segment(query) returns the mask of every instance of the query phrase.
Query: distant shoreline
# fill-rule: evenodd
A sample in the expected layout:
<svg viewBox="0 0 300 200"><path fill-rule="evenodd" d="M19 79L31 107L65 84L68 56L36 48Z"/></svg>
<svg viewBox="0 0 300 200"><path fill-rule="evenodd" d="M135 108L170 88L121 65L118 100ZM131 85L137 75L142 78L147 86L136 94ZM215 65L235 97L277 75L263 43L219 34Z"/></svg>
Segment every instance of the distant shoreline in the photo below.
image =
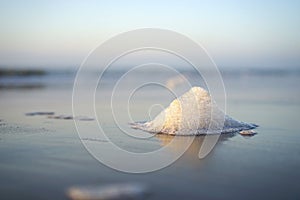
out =
<svg viewBox="0 0 300 200"><path fill-rule="evenodd" d="M47 74L47 72L46 70L36 69L0 69L0 77L17 76L43 76Z"/></svg>
<svg viewBox="0 0 300 200"><path fill-rule="evenodd" d="M250 68L219 68L220 72L222 76L235 76L235 77L247 75L262 76L287 76L291 75L296 76L300 75L300 68L270 68L266 69ZM69 69L64 68L60 69L42 68L44 69L29 68L23 69L15 67L10 68L6 67L0 67L0 77L23 77L40 76L55 75L68 74L75 75L77 71L75 68ZM124 68L120 67L108 70L111 72L116 73L125 73L129 70L125 66ZM180 73L187 74L194 73L193 69L177 68L176 70ZM92 69L84 70L89 74L98 74L100 70L100 72L105 69L95 69L91 68ZM151 69L146 72L148 73L156 73L159 71L152 71ZM207 71L209 75L211 71ZM161 71L158 72L162 73Z"/></svg>

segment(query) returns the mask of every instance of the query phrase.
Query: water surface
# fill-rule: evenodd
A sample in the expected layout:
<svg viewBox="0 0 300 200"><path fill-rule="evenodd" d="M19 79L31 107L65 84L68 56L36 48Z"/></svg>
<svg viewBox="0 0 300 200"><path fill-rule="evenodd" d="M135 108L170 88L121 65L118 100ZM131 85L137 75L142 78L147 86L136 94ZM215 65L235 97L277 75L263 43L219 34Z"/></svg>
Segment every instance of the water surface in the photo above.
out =
<svg viewBox="0 0 300 200"><path fill-rule="evenodd" d="M243 121L259 124L258 134L252 137L246 137L236 134L222 136L212 152L202 160L198 159L198 153L204 137L197 137L187 152L178 160L170 166L155 172L143 174L127 174L109 168L95 160L83 147L76 132L73 120L50 119L45 116L26 116L24 113L42 111L54 112L57 114L72 115L72 85L74 78L74 73L44 75L39 77L34 76L29 78L13 78L21 83L42 84L43 87L34 88L2 87L0 94L0 159L0 194L3 199L66 199L65 190L74 185L104 185L112 183L139 182L147 184L151 194L148 199L284 199L300 199L299 185L300 149L300 131L299 127L300 111L300 97L299 90L300 76L297 70L291 72L282 70L260 71L222 71L226 88L227 100L227 114ZM116 125L111 116L111 109L106 107L101 100L110 94L112 81L108 78L105 85L96 97L96 106L98 118L104 120L103 125L108 137L121 147L134 152L145 152L155 150L169 143L173 138L169 136L159 135L138 142L131 137L126 136ZM136 94L134 104L130 106L134 120L147 119L149 106L156 102L166 106L175 97L158 87L149 87ZM124 101L127 97L127 89L135 86L139 81L151 76L156 76L157 72L133 75L137 79L131 79L123 85L115 99L116 109L124 109ZM147 133L130 129L127 124L128 120L127 112L119 112L118 119L123 129L138 135ZM97 133L92 128L85 138L104 148L106 140L92 140ZM8 85L17 82L7 77L0 77L0 83ZM161 82L165 82L169 77L159 72ZM88 128L90 121L79 121ZM83 102L80 109L85 110L86 106ZM158 107L152 114L159 113ZM83 87L82 94L86 92ZM90 87L87 82L86 88Z"/></svg>

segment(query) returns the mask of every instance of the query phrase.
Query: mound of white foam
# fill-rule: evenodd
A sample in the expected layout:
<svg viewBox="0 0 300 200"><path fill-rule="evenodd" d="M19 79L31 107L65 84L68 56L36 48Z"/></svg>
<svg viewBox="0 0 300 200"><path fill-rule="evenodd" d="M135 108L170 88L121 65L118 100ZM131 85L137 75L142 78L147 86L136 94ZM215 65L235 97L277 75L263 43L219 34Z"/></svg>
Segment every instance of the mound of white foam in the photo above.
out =
<svg viewBox="0 0 300 200"><path fill-rule="evenodd" d="M257 125L238 121L224 114L217 106L214 100L213 101L208 92L202 88L198 87L194 87L180 97L172 101L170 105L164 110L154 118L154 120L147 122L137 122L131 123L131 127L135 129L140 129L152 133L161 133L173 135L198 135L207 134L228 133L240 131L245 130L253 129L257 127Z"/></svg>

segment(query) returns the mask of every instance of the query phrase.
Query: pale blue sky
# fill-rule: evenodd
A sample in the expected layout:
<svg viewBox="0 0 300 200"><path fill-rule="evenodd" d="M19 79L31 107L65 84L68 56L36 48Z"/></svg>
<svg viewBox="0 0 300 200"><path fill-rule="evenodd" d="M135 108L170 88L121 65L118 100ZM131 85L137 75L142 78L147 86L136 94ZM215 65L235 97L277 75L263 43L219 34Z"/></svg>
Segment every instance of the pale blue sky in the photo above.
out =
<svg viewBox="0 0 300 200"><path fill-rule="evenodd" d="M0 2L0 66L31 66L78 67L87 54L100 43L119 33L134 29L148 27L170 29L186 35L204 45L219 67L300 67L300 1L275 1L263 1L259 0L239 1L212 0L202 1L177 1L172 0L158 1L113 1L62 1L54 0L50 1L36 0L18 1L9 0Z"/></svg>

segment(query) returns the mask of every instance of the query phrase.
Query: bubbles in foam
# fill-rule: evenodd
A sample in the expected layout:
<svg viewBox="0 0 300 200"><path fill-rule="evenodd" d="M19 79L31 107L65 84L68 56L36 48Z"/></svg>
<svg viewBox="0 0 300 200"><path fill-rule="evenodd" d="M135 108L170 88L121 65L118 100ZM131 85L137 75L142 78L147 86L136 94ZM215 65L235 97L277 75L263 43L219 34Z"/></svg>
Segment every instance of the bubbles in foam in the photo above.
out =
<svg viewBox="0 0 300 200"><path fill-rule="evenodd" d="M244 130L254 129L258 125L238 121L226 115L223 111L219 109L215 102L206 90L200 87L194 87L180 97L172 101L171 104L151 121L147 122L137 122L131 123L131 127L135 129L140 129L152 133L161 133L173 135L197 135L208 134L229 133Z"/></svg>

